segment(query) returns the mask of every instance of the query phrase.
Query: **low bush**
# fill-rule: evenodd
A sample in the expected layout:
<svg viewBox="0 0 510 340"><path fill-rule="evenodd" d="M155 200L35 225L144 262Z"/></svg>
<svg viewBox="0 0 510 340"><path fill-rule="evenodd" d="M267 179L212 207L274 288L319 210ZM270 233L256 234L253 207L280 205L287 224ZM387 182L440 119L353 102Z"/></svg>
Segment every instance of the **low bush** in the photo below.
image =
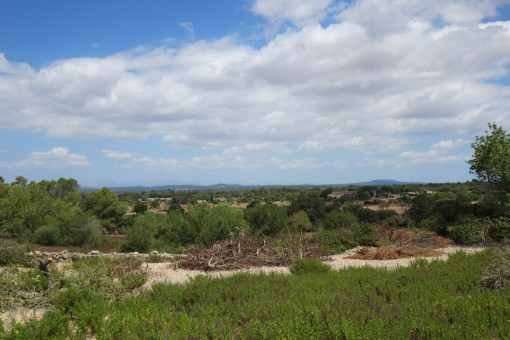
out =
<svg viewBox="0 0 510 340"><path fill-rule="evenodd" d="M106 241L101 232L102 229L98 221L89 216L84 216L86 217L79 218L74 221L70 227L70 231L72 235L70 242L71 245L76 246L92 245L94 246L102 244Z"/></svg>
<svg viewBox="0 0 510 340"><path fill-rule="evenodd" d="M494 249L490 264L486 268L480 281L482 288L486 289L490 289L498 291L503 289L510 284L510 244L505 245Z"/></svg>
<svg viewBox="0 0 510 340"><path fill-rule="evenodd" d="M482 339L489 338L506 339L510 333L508 318L508 304L510 293L508 288L497 292L490 290L480 291L479 280L493 253L485 251L471 256L461 252L449 256L448 261L418 261L411 267L401 267L390 270L366 267L350 268L321 275L253 275L242 273L219 279L197 277L182 285L157 283L152 289L135 296L105 302L92 294L90 300L78 296L80 303L64 312L65 308L46 313L43 320L17 325L2 337L9 339L83 339L87 338L108 339L200 339L204 338L265 339L298 339L309 338L332 339Z"/></svg>
<svg viewBox="0 0 510 340"><path fill-rule="evenodd" d="M295 259L293 265L289 269L291 273L299 275L304 274L317 274L331 272L331 267L323 263L317 259Z"/></svg>
<svg viewBox="0 0 510 340"><path fill-rule="evenodd" d="M124 287L125 288L129 290L133 290L142 286L147 282L147 273L142 272L138 272L136 273L132 273L124 276L120 278L121 283Z"/></svg>
<svg viewBox="0 0 510 340"><path fill-rule="evenodd" d="M325 251L332 254L336 254L341 253L349 249L358 245L356 241L352 231L345 229L337 229L339 230L329 231L331 230L315 233L313 240L316 243Z"/></svg>
<svg viewBox="0 0 510 340"><path fill-rule="evenodd" d="M27 265L29 260L26 254L29 250L29 247L26 245L21 245L15 242L7 241L0 241L0 265L16 264L21 265Z"/></svg>
<svg viewBox="0 0 510 340"><path fill-rule="evenodd" d="M27 289L32 289L36 291L45 291L48 287L48 278L38 269L33 269L25 272L22 272L20 276L22 282Z"/></svg>
<svg viewBox="0 0 510 340"><path fill-rule="evenodd" d="M451 231L449 235L455 242L465 244L485 244L495 242L499 242L506 238L510 239L510 220L506 218L493 219L487 218L472 218L457 226Z"/></svg>
<svg viewBox="0 0 510 340"><path fill-rule="evenodd" d="M121 248L121 252L135 252L146 253L152 249L154 242L154 238L153 231L146 227L142 225L136 225L127 230L127 243L123 244Z"/></svg>
<svg viewBox="0 0 510 340"><path fill-rule="evenodd" d="M51 246L57 245L59 241L60 236L60 232L58 228L54 226L48 225L44 225L46 226L42 226L35 230L33 237L34 238L34 242L39 244Z"/></svg>

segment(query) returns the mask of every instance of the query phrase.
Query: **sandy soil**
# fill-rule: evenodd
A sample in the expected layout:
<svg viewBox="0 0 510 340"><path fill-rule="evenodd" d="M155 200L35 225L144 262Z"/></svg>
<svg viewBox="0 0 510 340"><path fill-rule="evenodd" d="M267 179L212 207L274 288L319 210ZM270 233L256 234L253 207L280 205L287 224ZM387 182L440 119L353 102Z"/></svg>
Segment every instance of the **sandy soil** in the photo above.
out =
<svg viewBox="0 0 510 340"><path fill-rule="evenodd" d="M201 275L212 278L225 277L241 272L258 273L290 273L288 267L260 267L243 270L216 271L212 272L196 271L180 269L176 269L175 265L166 263L151 263L146 265L150 277L144 287L151 288L152 284L162 282L166 283L179 284L186 283L191 278ZM346 251L342 254L332 256L332 261L324 262L336 270L348 267L361 267L367 265L374 267L380 267L395 268L401 266L408 266L415 258L406 258L390 260L369 260L347 259L346 257L354 254L357 248ZM448 254L454 253L461 250L469 254L484 250L480 247L469 247L452 246L445 248L439 250L443 255L425 258L429 261L436 259L445 260L448 258Z"/></svg>

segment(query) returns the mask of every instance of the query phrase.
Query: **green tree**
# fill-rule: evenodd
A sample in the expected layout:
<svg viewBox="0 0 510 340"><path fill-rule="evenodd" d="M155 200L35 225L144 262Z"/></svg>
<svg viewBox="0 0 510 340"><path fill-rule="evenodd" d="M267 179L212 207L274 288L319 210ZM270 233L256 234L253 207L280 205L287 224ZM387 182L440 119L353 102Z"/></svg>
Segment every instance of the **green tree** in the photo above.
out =
<svg viewBox="0 0 510 340"><path fill-rule="evenodd" d="M133 207L133 211L138 214L142 214L146 212L148 209L147 203L140 201L137 200L134 205Z"/></svg>
<svg viewBox="0 0 510 340"><path fill-rule="evenodd" d="M309 218L307 213L301 210L295 213L289 217L287 225L288 225L289 231L289 232L293 233L298 232L296 233L308 232L313 230L313 226Z"/></svg>
<svg viewBox="0 0 510 340"><path fill-rule="evenodd" d="M110 230L116 227L127 210L127 204L119 201L117 194L108 188L104 187L104 188L90 192L86 197L84 203L85 210L89 212L93 215L98 218L101 225L108 230Z"/></svg>
<svg viewBox="0 0 510 340"><path fill-rule="evenodd" d="M209 212L206 225L202 227L198 235L199 242L206 244L210 244L218 240L226 239L231 235L235 233L237 229L248 230L248 223L244 218L243 211L232 207L225 203L220 203L211 210Z"/></svg>
<svg viewBox="0 0 510 340"><path fill-rule="evenodd" d="M475 141L471 145L474 150L473 157L466 162L470 165L470 172L474 174L479 178L488 182L507 193L510 193L510 134L506 133L502 127L498 127L495 123L488 123L489 129L485 131L485 136L477 136Z"/></svg>
<svg viewBox="0 0 510 340"><path fill-rule="evenodd" d="M293 200L289 209L289 214L291 215L301 210L306 212L310 220L313 224L317 224L318 221L323 219L325 215L325 202L320 198L318 194L311 192L306 193L302 193L294 200Z"/></svg>
<svg viewBox="0 0 510 340"><path fill-rule="evenodd" d="M267 236L275 236L282 231L286 224L288 217L286 212L286 208L271 204L257 204L252 208L246 210L245 217L251 226L251 230L255 233L259 232Z"/></svg>
<svg viewBox="0 0 510 340"><path fill-rule="evenodd" d="M326 217L324 221L324 228L327 230L333 230L341 228L349 229L353 229L359 225L359 219L354 213L336 210L329 213Z"/></svg>

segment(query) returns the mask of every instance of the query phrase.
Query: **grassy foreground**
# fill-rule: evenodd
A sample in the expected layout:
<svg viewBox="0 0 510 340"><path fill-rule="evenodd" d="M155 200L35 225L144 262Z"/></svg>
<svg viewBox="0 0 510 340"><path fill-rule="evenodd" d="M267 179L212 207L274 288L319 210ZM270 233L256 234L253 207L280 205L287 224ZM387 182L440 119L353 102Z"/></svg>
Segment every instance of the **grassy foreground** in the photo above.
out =
<svg viewBox="0 0 510 340"><path fill-rule="evenodd" d="M474 255L454 254L447 262L418 260L411 267L391 270L369 268L347 269L323 273L284 275L258 275L240 274L222 279L197 278L184 285L156 284L151 291L117 300L109 300L87 290L75 291L69 299L61 298L57 310L46 313L43 320L19 324L1 335L0 339L84 339L91 335L98 339L164 339L221 338L260 339L271 338L308 339L505 339L510 333L510 291L508 287L499 292L481 289L479 281L491 257L491 250Z"/></svg>

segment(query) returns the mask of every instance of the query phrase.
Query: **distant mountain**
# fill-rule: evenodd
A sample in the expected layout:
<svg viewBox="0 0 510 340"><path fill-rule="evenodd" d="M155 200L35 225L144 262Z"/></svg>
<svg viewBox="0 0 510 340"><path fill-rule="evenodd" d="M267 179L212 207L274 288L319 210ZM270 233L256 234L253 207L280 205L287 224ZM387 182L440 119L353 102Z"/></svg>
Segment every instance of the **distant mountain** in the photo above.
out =
<svg viewBox="0 0 510 340"><path fill-rule="evenodd" d="M394 185L417 184L427 184L420 182L404 182L388 179L377 179L367 182L341 184L311 184L289 185L250 185L228 184L221 183L213 185L172 185L150 186L128 186L110 187L111 190L118 192L123 192L130 191L134 192L155 190L159 191L182 190L196 191L205 190L243 190L263 187L267 188L290 187L304 188L309 187L343 187L351 185L362 186L385 185ZM79 191L86 192L95 190L98 188L86 187L82 187Z"/></svg>
<svg viewBox="0 0 510 340"><path fill-rule="evenodd" d="M396 180L386 179L377 179L368 182L352 183L352 185L362 186L379 185L396 185L415 184L425 184L427 183L417 182L401 182Z"/></svg>

